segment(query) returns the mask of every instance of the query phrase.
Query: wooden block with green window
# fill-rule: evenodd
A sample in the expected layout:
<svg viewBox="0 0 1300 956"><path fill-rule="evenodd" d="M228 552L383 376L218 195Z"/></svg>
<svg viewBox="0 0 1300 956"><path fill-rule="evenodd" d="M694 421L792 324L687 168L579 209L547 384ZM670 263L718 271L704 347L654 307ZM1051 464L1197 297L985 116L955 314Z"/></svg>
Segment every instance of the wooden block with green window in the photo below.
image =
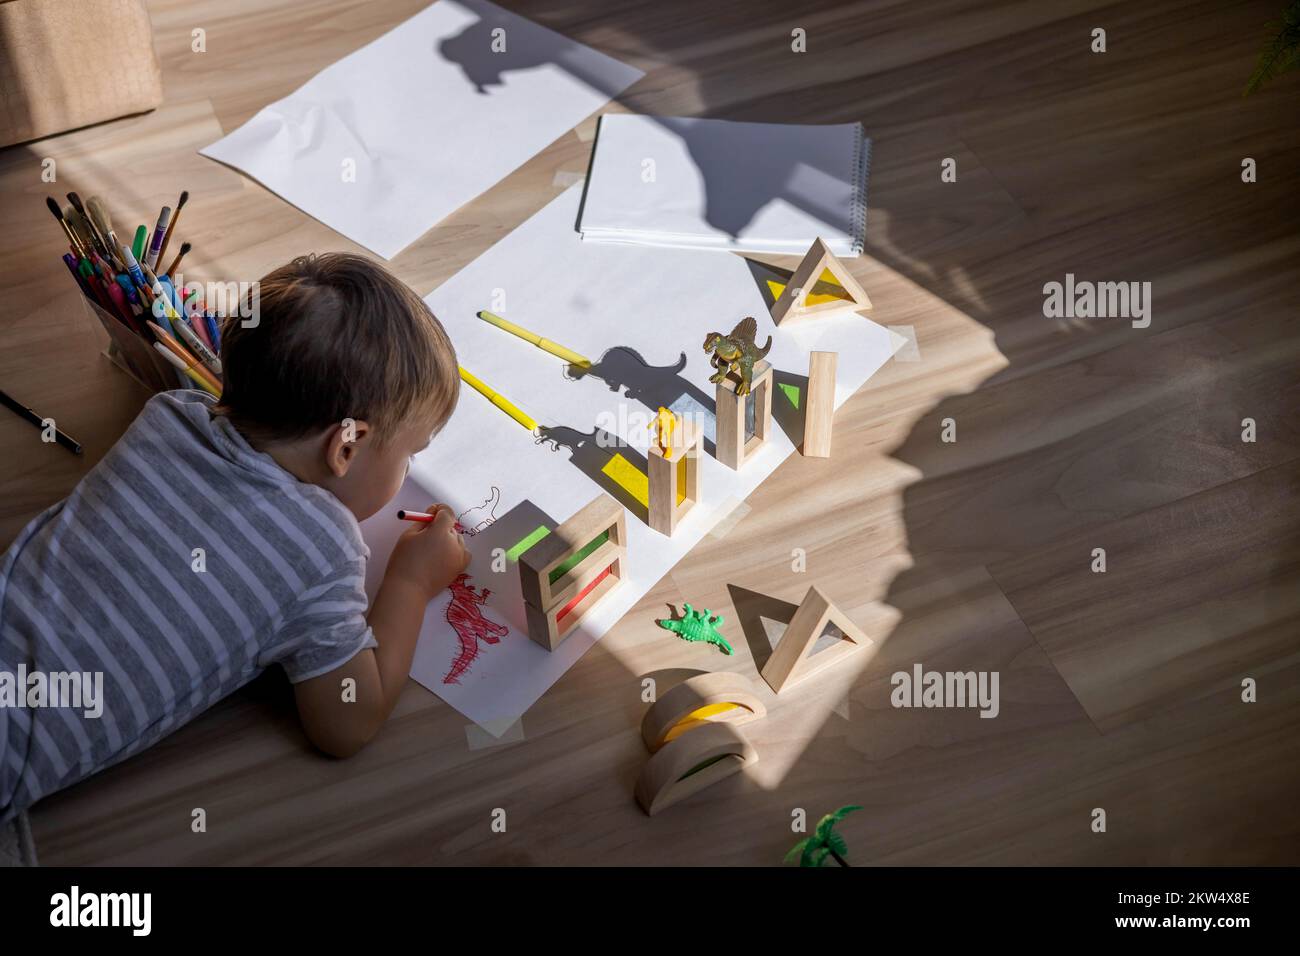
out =
<svg viewBox="0 0 1300 956"><path fill-rule="evenodd" d="M560 525L538 540L519 556L520 579L529 637L551 651L566 637L596 603L621 583L626 552L626 533L625 512L622 505L607 495L601 494Z"/></svg>

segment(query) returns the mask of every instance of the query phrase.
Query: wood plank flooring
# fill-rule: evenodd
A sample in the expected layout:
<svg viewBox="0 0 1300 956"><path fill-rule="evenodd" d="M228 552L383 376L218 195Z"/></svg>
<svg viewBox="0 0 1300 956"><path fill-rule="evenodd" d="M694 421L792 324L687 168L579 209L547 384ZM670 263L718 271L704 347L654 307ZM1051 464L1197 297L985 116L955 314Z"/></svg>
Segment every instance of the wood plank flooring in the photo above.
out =
<svg viewBox="0 0 1300 956"><path fill-rule="evenodd" d="M786 122L863 122L874 139L867 254L850 265L875 302L874 321L909 330L916 352L886 366L837 414L831 460L792 458L739 507L727 531L705 539L524 717L522 740L484 748L456 712L412 682L379 740L346 763L318 757L302 738L283 677L272 672L147 752L43 803L31 815L45 863L776 864L793 841L791 811L865 805L842 825L855 864L1288 864L1300 850L1295 804L1300 787L1300 215L1300 75L1291 74L1245 100L1240 93L1280 2L784 2L501 0L508 7L648 72L610 109ZM150 0L167 99L157 112L0 151L0 384L84 442L84 460L38 442L28 424L0 415L0 544L69 490L123 430L146 396L98 356L103 337L81 317L43 200L40 159L57 158L58 191L107 192L125 209L155 208L188 188L189 268L210 278L254 278L298 252L357 247L251 182L194 152L320 70L425 6L425 0ZM850 665L778 699L759 682L770 716L745 728L761 755L757 765L651 820L633 804L644 677L665 685L694 670L732 669L755 679L781 623L815 580L876 642ZM555 174L584 172L596 122L589 119L401 253L392 268L426 294L559 193ZM891 675L918 662L927 669L1000 672L1000 715L891 707ZM1065 278L1152 282L1152 324L1043 318L1043 286ZM652 621L685 601L724 613L736 656L667 637ZM208 810L208 833L190 832L191 808ZM1089 52L1092 28L1107 29L1108 53ZM1241 702L1241 678L1256 678L1258 703ZM1259 182L1241 182L1242 158L1257 159ZM793 28L807 30L808 54L790 52ZM1107 572L1090 571L1092 548L1107 548ZM957 182L939 182L944 157L957 160ZM207 53L190 52L193 28L207 30ZM1095 807L1107 809L1107 833L1089 829ZM507 810L506 833L489 829L493 809ZM1241 442L1242 418L1255 419L1257 441Z"/></svg>

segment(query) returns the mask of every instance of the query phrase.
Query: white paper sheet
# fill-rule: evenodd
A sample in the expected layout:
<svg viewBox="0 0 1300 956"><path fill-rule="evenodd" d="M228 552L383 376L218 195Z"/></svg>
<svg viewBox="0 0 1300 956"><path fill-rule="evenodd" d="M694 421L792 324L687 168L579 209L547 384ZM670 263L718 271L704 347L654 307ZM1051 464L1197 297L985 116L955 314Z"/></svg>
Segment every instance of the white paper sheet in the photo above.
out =
<svg viewBox="0 0 1300 956"><path fill-rule="evenodd" d="M866 218L866 187L871 145L860 124L794 125L635 115L604 115L601 120L579 228L585 240L800 255L820 236L837 256L858 256L863 248Z"/></svg>
<svg viewBox="0 0 1300 956"><path fill-rule="evenodd" d="M461 364L552 431L560 448L536 438L473 390L463 386L458 407L448 425L416 459L398 501L362 526L372 551L368 585L376 589L400 526L393 512L444 501L465 515L466 526L487 526L470 538L472 585L493 592L477 610L490 621L510 629L494 643L478 642L476 659L457 684L443 682L461 646L445 616L452 597L442 594L429 607L411 675L479 725L502 727L523 713L684 555L785 459L795 446L781 427L740 471L732 471L706 453L698 464L701 499L670 539L647 527L643 510L629 509L625 584L606 596L555 651L549 652L527 638L517 563L493 571L492 548L507 548L543 522L553 528L609 486L591 478L617 449L600 447L593 433L599 425L631 446L618 452L641 468L652 436L646 427L654 410L693 392L712 414L714 387L706 380L713 371L701 346L707 331L729 332L739 319L751 315L759 319L759 342L772 334L771 361L779 383L786 372L805 377L809 349L838 351L836 405L848 398L904 341L859 315L774 328L757 280L745 259L690 251L583 243L573 229L582 187L575 185L426 298L457 347ZM561 360L475 317L486 308L595 360L594 374L571 381ZM799 418L779 387L772 397L777 425ZM650 373L619 346L634 348L656 371Z"/></svg>
<svg viewBox="0 0 1300 956"><path fill-rule="evenodd" d="M308 214L379 255L389 259L459 207L472 200L639 79L644 73L483 0L440 0L386 34L322 71L291 95L264 108L243 126L199 152L245 172Z"/></svg>

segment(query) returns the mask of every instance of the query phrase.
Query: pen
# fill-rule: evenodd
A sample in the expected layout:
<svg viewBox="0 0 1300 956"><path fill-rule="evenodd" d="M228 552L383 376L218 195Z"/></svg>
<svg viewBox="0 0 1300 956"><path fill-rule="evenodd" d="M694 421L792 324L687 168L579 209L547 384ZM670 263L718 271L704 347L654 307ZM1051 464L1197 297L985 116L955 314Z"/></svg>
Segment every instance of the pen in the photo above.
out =
<svg viewBox="0 0 1300 956"><path fill-rule="evenodd" d="M36 413L31 409L18 402L2 390L0 390L0 402L20 416L42 430L46 428L46 419ZM55 441L77 455L82 454L82 446L66 434L55 428Z"/></svg>

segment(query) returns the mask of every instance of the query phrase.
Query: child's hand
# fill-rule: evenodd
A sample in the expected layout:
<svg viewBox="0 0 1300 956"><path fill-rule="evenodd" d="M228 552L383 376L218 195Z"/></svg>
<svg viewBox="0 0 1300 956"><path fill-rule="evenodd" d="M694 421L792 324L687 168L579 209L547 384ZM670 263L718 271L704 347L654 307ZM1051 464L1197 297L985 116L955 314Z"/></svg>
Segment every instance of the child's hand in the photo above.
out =
<svg viewBox="0 0 1300 956"><path fill-rule="evenodd" d="M403 532L395 545L386 569L385 581L399 581L427 594L426 600L431 599L448 586L468 566L471 555L465 548L461 535L455 530L456 516L448 505L434 504L428 507L427 512L436 516L434 521L415 525Z"/></svg>

